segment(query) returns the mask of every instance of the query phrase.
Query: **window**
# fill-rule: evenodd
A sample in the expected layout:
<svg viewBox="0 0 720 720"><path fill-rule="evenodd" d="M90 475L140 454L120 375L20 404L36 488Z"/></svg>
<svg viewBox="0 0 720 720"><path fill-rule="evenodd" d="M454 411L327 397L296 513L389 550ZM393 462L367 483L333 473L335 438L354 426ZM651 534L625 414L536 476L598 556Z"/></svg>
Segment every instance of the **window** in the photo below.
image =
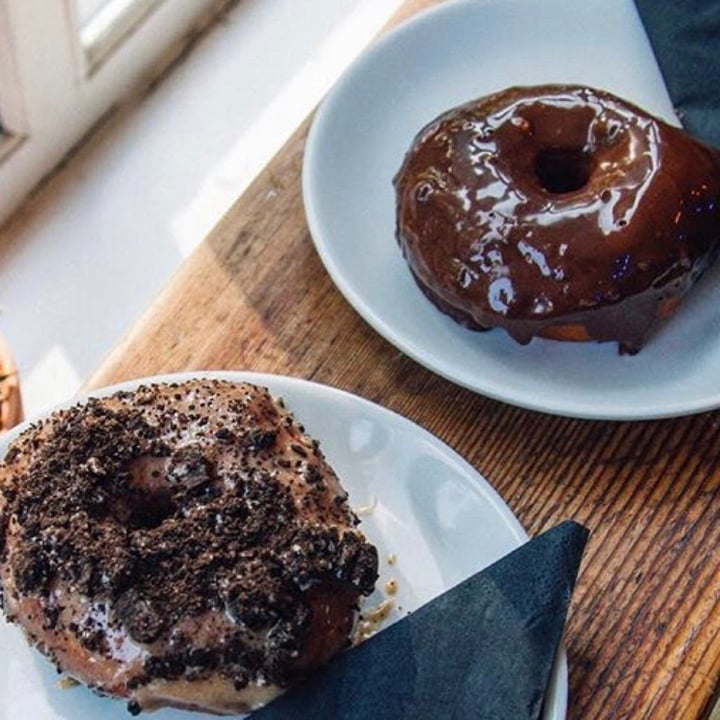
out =
<svg viewBox="0 0 720 720"><path fill-rule="evenodd" d="M169 60L192 30L209 22L216 12L230 4L230 0L0 0L0 198L0 224L29 192L120 98L151 77L151 71Z"/></svg>
<svg viewBox="0 0 720 720"><path fill-rule="evenodd" d="M87 67L91 71L99 66L125 38L149 16L163 0L75 0L81 47L85 53Z"/></svg>

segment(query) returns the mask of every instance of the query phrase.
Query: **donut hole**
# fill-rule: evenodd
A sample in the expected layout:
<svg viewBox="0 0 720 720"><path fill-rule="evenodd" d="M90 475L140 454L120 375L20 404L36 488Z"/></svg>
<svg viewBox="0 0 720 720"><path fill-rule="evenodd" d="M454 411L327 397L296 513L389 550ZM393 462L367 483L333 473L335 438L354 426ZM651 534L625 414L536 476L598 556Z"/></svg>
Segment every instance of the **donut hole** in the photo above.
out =
<svg viewBox="0 0 720 720"><path fill-rule="evenodd" d="M588 182L593 168L592 155L581 148L564 148L548 147L540 150L535 161L535 174L542 188L551 193L556 194L566 193L582 189Z"/></svg>
<svg viewBox="0 0 720 720"><path fill-rule="evenodd" d="M114 503L113 514L118 522L133 529L150 529L160 526L165 520L174 515L177 509L172 492L166 488L156 488L151 490L139 491L129 491Z"/></svg>

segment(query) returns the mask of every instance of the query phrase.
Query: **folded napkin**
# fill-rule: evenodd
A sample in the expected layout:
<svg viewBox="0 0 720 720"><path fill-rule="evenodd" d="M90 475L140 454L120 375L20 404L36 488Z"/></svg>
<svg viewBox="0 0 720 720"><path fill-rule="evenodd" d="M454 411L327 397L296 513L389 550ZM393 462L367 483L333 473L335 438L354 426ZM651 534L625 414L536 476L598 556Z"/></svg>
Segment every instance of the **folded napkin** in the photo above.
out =
<svg viewBox="0 0 720 720"><path fill-rule="evenodd" d="M253 720L472 720L533 720L539 718L588 533L586 529L573 522L566 522L532 540L353 649L341 654L317 673L253 715Z"/></svg>
<svg viewBox="0 0 720 720"><path fill-rule="evenodd" d="M667 89L682 123L687 130L698 139L716 146L720 146L720 0L681 0L673 2L659 2L655 0L634 0L663 75Z"/></svg>

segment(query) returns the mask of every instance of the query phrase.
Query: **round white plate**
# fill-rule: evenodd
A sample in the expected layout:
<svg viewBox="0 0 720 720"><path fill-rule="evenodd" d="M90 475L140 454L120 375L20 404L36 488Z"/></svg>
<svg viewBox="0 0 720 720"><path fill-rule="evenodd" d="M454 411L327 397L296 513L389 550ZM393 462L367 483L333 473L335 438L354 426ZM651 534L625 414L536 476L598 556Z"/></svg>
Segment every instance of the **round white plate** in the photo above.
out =
<svg viewBox="0 0 720 720"><path fill-rule="evenodd" d="M522 348L501 331L477 333L462 328L435 309L414 284L395 241L395 203L392 179L417 131L444 110L505 86L554 82L580 83L608 89L667 119L674 120L664 84L632 0L461 0L445 3L410 20L373 46L347 71L321 106L309 134L303 173L303 191L308 222L317 250L339 290L375 329L405 353L438 374L482 394L520 406L568 416L613 419L653 418L697 412L720 405L720 288L717 269L702 280L670 323L635 357L619 356L616 344L578 344L536 340Z"/></svg>
<svg viewBox="0 0 720 720"><path fill-rule="evenodd" d="M397 581L396 609L389 620L396 620L514 549L528 538L518 521L492 487L469 464L431 434L402 417L372 403L336 389L296 379L252 373L218 372L162 376L127 383L95 393L103 394L149 382L213 376L267 386L274 395L283 397L287 406L314 437L320 439L322 449L341 478L354 508L372 507L363 517L361 528L380 551L380 589L391 577ZM56 687L58 677L53 667L26 643L19 630L0 620L0 719L72 720L127 720L125 704L97 697L82 687L64 691ZM567 689L567 668L564 650L558 656L543 720L561 720L566 717ZM188 713L164 709L161 716L166 720L189 720ZM0 441L0 456L4 455L8 443L22 427ZM387 597L380 591L366 601L369 607ZM397 561L391 565L386 560L393 553Z"/></svg>

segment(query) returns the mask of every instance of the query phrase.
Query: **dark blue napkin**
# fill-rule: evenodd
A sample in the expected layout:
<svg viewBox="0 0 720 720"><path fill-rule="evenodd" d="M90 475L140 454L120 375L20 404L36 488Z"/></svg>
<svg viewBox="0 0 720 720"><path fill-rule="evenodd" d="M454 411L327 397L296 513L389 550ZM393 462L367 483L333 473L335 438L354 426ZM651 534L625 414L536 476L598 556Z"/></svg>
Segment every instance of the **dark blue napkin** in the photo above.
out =
<svg viewBox="0 0 720 720"><path fill-rule="evenodd" d="M253 720L505 720L535 720L539 718L584 548L589 531L574 522L566 522L531 541L353 649L343 653L317 673L253 715Z"/></svg>
<svg viewBox="0 0 720 720"><path fill-rule="evenodd" d="M720 0L634 0L649 38L676 111L686 130L699 140L720 147Z"/></svg>

